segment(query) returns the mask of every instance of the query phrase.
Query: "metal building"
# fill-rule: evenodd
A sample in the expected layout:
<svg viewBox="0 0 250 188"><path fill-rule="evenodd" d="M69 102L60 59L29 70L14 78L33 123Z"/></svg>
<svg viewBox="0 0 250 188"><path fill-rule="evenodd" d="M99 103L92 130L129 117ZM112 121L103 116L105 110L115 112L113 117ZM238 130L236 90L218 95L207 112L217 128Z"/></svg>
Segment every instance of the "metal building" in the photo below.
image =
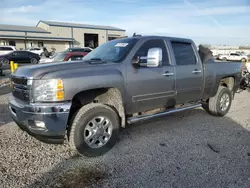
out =
<svg viewBox="0 0 250 188"><path fill-rule="evenodd" d="M125 30L119 28L108 26L92 25L72 23L45 21L40 20L35 27L28 26L6 25L0 25L0 45L6 45L15 46L18 50L22 49L23 50L32 47L46 47L49 51L54 48L58 51L64 50L69 47L90 47L94 48L103 43L112 39L121 38L125 37Z"/></svg>

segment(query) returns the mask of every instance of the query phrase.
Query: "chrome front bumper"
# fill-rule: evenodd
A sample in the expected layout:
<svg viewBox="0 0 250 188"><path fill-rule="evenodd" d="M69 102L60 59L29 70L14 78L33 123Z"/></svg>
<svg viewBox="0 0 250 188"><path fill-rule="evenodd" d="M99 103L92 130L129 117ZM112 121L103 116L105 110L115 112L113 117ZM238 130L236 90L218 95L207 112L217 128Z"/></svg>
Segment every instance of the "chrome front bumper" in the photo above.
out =
<svg viewBox="0 0 250 188"><path fill-rule="evenodd" d="M12 118L21 129L40 140L47 143L62 143L64 139L65 133L67 126L68 119L71 106L71 102L61 103L49 103L29 104L22 101L10 95L9 98L9 110Z"/></svg>

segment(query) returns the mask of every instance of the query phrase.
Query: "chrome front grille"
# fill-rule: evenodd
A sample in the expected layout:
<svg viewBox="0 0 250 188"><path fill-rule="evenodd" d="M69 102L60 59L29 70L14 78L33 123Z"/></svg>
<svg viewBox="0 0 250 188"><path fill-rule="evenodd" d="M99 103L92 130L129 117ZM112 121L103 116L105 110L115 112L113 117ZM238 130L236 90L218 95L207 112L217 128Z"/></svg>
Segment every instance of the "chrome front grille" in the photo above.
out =
<svg viewBox="0 0 250 188"><path fill-rule="evenodd" d="M27 101L26 102L30 101L30 89L28 85L28 79L24 77L20 77L12 76L11 79L13 87L12 89L12 93L14 97L23 101Z"/></svg>

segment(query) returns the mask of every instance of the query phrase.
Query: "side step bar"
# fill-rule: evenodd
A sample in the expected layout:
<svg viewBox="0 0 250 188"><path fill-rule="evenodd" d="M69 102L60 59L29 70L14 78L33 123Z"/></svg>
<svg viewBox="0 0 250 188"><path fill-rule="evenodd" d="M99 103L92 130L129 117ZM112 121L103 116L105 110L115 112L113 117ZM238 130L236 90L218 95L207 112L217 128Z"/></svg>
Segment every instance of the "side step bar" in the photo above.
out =
<svg viewBox="0 0 250 188"><path fill-rule="evenodd" d="M146 120L153 118L162 116L173 113L178 112L179 112L190 109L201 107L201 104L197 104L193 105L180 108L172 109L157 113L149 115L141 115L134 117L128 118L127 121L128 124L137 123L135 122Z"/></svg>

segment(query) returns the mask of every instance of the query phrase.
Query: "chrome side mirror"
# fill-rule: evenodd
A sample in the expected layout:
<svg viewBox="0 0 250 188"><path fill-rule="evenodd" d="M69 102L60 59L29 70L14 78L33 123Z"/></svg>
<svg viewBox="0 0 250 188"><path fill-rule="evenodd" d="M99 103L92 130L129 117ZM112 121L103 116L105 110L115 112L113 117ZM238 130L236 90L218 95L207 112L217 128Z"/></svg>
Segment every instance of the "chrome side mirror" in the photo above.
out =
<svg viewBox="0 0 250 188"><path fill-rule="evenodd" d="M151 48L148 50L147 59L147 67L158 67L162 61L162 49L160 48Z"/></svg>
<svg viewBox="0 0 250 188"><path fill-rule="evenodd" d="M145 63L141 63L141 67L143 65L149 67L158 67L162 61L162 49L160 48L150 48L148 51L147 56L145 57L140 57L140 62L143 62L141 61L146 60L146 62Z"/></svg>

